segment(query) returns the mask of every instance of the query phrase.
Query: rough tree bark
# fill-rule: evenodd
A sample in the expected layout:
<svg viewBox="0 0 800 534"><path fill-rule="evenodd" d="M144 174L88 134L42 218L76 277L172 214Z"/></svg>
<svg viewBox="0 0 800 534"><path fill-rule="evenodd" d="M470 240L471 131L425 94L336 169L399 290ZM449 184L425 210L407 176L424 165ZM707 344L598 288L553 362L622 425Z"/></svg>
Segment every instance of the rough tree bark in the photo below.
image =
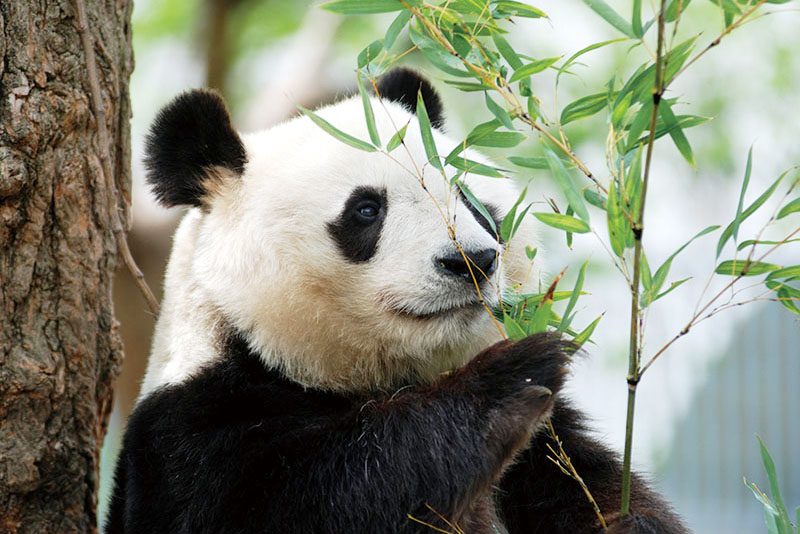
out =
<svg viewBox="0 0 800 534"><path fill-rule="evenodd" d="M99 454L111 406L112 386L122 355L111 299L111 280L116 250L108 208L111 193L102 182L100 155L87 78L86 61L78 31L74 0L0 0L0 345L0 533L95 533ZM129 104L128 83L133 66L130 22L131 0L86 0L90 29L97 43L95 49L111 144L109 148L120 198L123 221L127 221L130 174Z"/></svg>

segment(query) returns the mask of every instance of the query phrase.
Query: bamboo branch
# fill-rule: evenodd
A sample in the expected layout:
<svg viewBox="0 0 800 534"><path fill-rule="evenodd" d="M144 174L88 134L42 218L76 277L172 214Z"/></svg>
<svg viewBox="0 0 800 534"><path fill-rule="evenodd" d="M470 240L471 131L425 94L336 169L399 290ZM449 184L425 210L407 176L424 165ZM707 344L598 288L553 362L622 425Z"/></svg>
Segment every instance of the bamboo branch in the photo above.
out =
<svg viewBox="0 0 800 534"><path fill-rule="evenodd" d="M628 392L621 495L620 513L623 518L630 512L630 501L631 462L636 391L640 378L640 319L639 290L641 271L642 240L644 228L643 221L646 197L650 174L659 106L664 90L664 66L665 0L661 0L658 16L658 29L656 59L656 73L652 97L653 101L646 159L639 210L633 226L634 246L633 278L631 286L631 309L629 355L629 365L627 378Z"/></svg>
<svg viewBox="0 0 800 534"><path fill-rule="evenodd" d="M115 182L109 149L110 141L106 121L106 115L101 92L95 55L93 39L89 29L87 14L84 0L74 0L78 18L77 28L82 42L86 58L86 65L93 112L97 129L99 150L99 156L101 163L102 180L105 184L112 230L120 256L131 274L137 287L144 297L150 311L156 317L159 313L159 305L145 279L143 274L132 257L121 221L118 201L119 193Z"/></svg>

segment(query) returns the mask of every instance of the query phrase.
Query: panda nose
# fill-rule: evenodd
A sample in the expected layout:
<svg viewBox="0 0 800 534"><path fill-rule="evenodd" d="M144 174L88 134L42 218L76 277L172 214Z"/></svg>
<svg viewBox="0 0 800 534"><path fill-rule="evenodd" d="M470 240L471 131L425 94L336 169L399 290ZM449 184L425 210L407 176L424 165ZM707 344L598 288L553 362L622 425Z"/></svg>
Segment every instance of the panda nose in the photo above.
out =
<svg viewBox="0 0 800 534"><path fill-rule="evenodd" d="M479 280L485 275L487 277L491 276L495 269L496 254L494 249L485 249L477 251L464 251L464 254L458 253L446 256L439 257L434 260L437 269L446 275L460 277L466 280L471 280L470 267L464 259L464 255L469 259L474 276Z"/></svg>

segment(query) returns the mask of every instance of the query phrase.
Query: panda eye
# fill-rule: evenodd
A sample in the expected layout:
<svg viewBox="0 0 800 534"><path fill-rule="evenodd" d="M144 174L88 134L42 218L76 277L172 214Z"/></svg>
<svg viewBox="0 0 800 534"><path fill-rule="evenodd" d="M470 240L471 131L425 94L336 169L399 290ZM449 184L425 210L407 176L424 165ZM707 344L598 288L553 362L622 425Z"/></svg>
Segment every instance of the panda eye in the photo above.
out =
<svg viewBox="0 0 800 534"><path fill-rule="evenodd" d="M354 207L355 215L361 220L365 222L374 222L378 217L380 209L380 205L373 200L363 200Z"/></svg>

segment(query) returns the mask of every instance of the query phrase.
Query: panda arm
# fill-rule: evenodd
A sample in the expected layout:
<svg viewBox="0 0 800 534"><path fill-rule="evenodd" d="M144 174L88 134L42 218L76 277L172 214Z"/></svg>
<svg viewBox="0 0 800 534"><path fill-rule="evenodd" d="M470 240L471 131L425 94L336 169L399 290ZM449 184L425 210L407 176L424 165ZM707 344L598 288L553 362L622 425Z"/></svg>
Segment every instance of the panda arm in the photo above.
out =
<svg viewBox="0 0 800 534"><path fill-rule="evenodd" d="M356 402L337 395L303 389L282 379L228 383L226 378L207 374L181 386L156 392L141 402L130 419L120 462L125 462L125 480L118 480L117 495L124 495L125 506L117 508L124 521L109 520L109 525L125 523L125 527L110 533L161 532L202 534L236 532L429 533L431 528L410 520L408 514L428 522L439 522L428 507L455 521L468 516L476 498L487 494L515 451L528 440L533 422L548 412L553 398L538 383L555 391L561 386L564 358L559 345L540 342L497 345L481 354L471 364L432 385L405 389L390 396ZM251 369L235 371L246 377L259 371Z"/></svg>
<svg viewBox="0 0 800 534"><path fill-rule="evenodd" d="M578 483L563 473L547 456L551 454L546 445L553 442L547 432L539 432L531 442L531 446L519 456L516 463L503 477L498 502L510 534L545 534L602 533L597 516ZM592 438L583 423L581 414L573 409L562 399L557 399L551 419L566 452L598 504L609 527L609 533L642 534L684 534L689 532L667 503L648 488L641 478L634 474L632 478L631 499L631 513L623 520L619 519L622 467L618 457L604 445Z"/></svg>

